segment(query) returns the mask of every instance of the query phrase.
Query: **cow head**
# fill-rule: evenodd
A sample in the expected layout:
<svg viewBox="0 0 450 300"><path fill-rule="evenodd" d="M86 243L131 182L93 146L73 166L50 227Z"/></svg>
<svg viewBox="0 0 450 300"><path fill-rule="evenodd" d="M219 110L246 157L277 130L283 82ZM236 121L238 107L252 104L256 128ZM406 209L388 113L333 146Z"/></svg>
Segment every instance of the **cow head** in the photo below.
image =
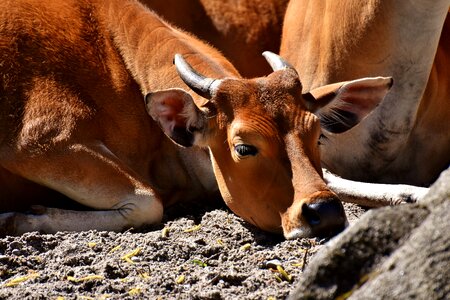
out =
<svg viewBox="0 0 450 300"><path fill-rule="evenodd" d="M175 64L181 78L197 95L192 96L181 89L172 89L148 94L147 107L150 114L173 141L183 146L197 145L209 148L214 171L222 197L230 209L245 220L264 230L272 232L283 232L286 238L304 237L330 234L343 230L347 221L341 202L323 181L320 158L321 119L326 129L334 134L342 132L355 125L380 102L389 88L390 78L368 78L324 87L306 94L302 94L302 86L296 70L276 54L265 51L264 55L274 70L269 76L253 79L230 78L218 79L205 77L197 72L178 54L175 58Z"/></svg>

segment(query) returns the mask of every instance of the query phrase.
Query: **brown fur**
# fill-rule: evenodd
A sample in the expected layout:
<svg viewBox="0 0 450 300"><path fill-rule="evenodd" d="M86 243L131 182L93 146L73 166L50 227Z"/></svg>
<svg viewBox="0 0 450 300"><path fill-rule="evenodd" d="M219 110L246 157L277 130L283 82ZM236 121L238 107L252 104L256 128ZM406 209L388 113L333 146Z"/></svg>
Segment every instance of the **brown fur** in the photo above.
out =
<svg viewBox="0 0 450 300"><path fill-rule="evenodd" d="M207 197L219 191L229 207L246 220L265 230L284 233L289 238L329 233L344 227L345 215L338 199L326 186L321 176L318 143L320 128L318 118L306 109L307 105L296 71L291 68L282 69L260 78L242 79L234 67L216 50L190 35L170 26L138 2L131 0L70 0L66 1L8 0L0 3L0 133L0 199L4 213L0 214L0 228L9 228L14 235L33 230L52 232L63 230L118 230L161 221L163 207L177 201ZM172 61L178 52L202 75L221 80L210 100L200 97L181 80ZM62 194L91 209L83 212L48 208L35 210L33 214L10 212L18 205L8 205L11 198L24 204L49 204L36 198L36 190L46 200L63 201ZM383 97L389 88L389 79L369 79L362 82L375 82ZM239 156L236 145L251 145L259 151L250 155ZM39 188L36 184L58 192L58 197ZM340 85L333 91L339 99ZM315 108L322 100L317 96ZM181 147L173 142L192 147Z"/></svg>
<svg viewBox="0 0 450 300"><path fill-rule="evenodd" d="M264 51L278 52L281 40L281 28L288 0L234 0L230 1L214 0L174 0L166 1L140 0L172 24L192 33L216 47L230 60L243 76L250 78L269 74L271 70L260 54Z"/></svg>

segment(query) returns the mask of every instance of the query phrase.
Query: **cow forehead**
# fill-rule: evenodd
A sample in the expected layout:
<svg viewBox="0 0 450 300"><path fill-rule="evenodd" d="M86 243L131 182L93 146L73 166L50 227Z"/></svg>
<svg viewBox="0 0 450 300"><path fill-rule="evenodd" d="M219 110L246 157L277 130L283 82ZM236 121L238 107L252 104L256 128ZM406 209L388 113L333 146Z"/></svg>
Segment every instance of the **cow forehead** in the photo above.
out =
<svg viewBox="0 0 450 300"><path fill-rule="evenodd" d="M224 113L229 121L233 120L238 114L242 118L252 118L261 119L257 115L272 119L276 123L282 121L286 121L290 122L290 116L306 110L301 93L301 85L297 75L292 74L284 70L275 72L268 76L254 79L227 79L223 80L214 98L218 111Z"/></svg>
<svg viewBox="0 0 450 300"><path fill-rule="evenodd" d="M230 136L257 137L273 140L273 139L278 140L280 135L279 128L276 123L274 119L267 115L253 112L247 109L236 114L236 115L229 127Z"/></svg>
<svg viewBox="0 0 450 300"><path fill-rule="evenodd" d="M288 109L283 109L283 112L277 112L275 113L267 110L255 109L251 107L245 107L235 112L233 119L228 122L229 132L231 136L239 135L240 136L252 136L253 138L258 136L264 139L276 140L280 141L286 135L290 132L307 132L319 125L319 119L312 113L303 109L298 108Z"/></svg>
<svg viewBox="0 0 450 300"><path fill-rule="evenodd" d="M252 79L223 79L212 100L216 107L217 116L216 120L219 128L223 130L227 128L228 137L233 139L228 142L243 142L247 141L254 142L258 141L278 144L290 132L308 132L315 126L314 117L310 118L312 114L307 110L302 95L302 87L296 71L292 69L285 69L271 73L269 76Z"/></svg>

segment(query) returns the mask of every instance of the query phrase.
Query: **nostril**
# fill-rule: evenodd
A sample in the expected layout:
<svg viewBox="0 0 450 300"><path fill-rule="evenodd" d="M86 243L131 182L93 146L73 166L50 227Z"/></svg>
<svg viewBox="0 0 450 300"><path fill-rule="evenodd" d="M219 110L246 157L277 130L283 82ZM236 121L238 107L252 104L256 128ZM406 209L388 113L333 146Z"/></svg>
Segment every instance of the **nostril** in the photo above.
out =
<svg viewBox="0 0 450 300"><path fill-rule="evenodd" d="M319 224L320 224L320 215L315 206L311 205L309 205L305 203L305 204L302 205L302 214L303 216L310 225L315 226Z"/></svg>
<svg viewBox="0 0 450 300"><path fill-rule="evenodd" d="M316 235L324 235L334 234L337 232L341 231L345 228L346 220L345 213L343 207L341 203L338 199L332 198L327 198L325 199L317 199L312 203L306 203L302 205L302 215L306 221L311 227L315 234Z"/></svg>

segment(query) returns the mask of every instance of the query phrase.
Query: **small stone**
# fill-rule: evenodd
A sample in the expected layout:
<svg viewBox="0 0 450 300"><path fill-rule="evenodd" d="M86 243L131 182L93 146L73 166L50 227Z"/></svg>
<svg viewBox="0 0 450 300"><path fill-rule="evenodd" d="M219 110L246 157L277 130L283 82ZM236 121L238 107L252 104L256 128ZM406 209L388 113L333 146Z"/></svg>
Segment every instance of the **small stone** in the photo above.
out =
<svg viewBox="0 0 450 300"><path fill-rule="evenodd" d="M277 266L282 266L282 265L281 261L277 259L272 259L274 260L270 260L266 262L265 261L265 266L266 268L277 269Z"/></svg>
<svg viewBox="0 0 450 300"><path fill-rule="evenodd" d="M136 262L140 262L141 260L141 258L139 257L134 256L130 258L132 260L130 261Z"/></svg>

